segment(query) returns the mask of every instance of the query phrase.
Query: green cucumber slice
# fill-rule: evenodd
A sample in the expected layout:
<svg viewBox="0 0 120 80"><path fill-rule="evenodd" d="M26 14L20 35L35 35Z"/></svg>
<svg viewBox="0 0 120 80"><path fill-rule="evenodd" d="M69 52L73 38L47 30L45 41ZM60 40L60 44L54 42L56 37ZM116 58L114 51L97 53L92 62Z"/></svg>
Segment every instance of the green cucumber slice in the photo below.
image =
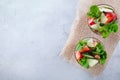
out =
<svg viewBox="0 0 120 80"><path fill-rule="evenodd" d="M97 24L95 24L89 27L94 30L98 30L98 28Z"/></svg>
<svg viewBox="0 0 120 80"><path fill-rule="evenodd" d="M105 5L100 5L98 6L101 12L114 12L114 10L111 6Z"/></svg>
<svg viewBox="0 0 120 80"><path fill-rule="evenodd" d="M101 23L106 23L106 22L108 19L103 12L101 15Z"/></svg>
<svg viewBox="0 0 120 80"><path fill-rule="evenodd" d="M88 59L89 66L91 67L95 66L98 62L98 60L94 59Z"/></svg>
<svg viewBox="0 0 120 80"><path fill-rule="evenodd" d="M83 56L87 58L94 58L94 57L88 54L84 53L83 52Z"/></svg>

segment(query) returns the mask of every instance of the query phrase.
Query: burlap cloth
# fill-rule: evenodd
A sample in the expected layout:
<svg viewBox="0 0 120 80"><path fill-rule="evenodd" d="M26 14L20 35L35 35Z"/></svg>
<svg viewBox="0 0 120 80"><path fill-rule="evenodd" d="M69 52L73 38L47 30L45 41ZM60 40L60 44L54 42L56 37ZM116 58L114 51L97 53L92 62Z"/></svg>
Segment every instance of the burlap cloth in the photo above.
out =
<svg viewBox="0 0 120 80"><path fill-rule="evenodd" d="M94 37L100 40L104 45L108 55L107 62L105 65L101 65L99 64L94 67L89 69L85 69L85 71L89 72L92 75L96 76L102 73L105 67L108 62L108 61L112 55L117 44L120 39L120 28L119 31L116 33L111 34L108 38L104 39L99 35L96 34L92 32L88 26L87 22L87 18L86 14L89 10L90 6L94 4L108 4L114 7L116 12L118 16L118 23L120 27L120 1L120 0L79 0L77 11L77 15L75 20L71 29L71 32L67 41L63 49L60 54L62 57L63 55L63 58L69 62L82 68L77 62L75 59L74 54L75 49L76 45L78 42L80 40L86 37Z"/></svg>

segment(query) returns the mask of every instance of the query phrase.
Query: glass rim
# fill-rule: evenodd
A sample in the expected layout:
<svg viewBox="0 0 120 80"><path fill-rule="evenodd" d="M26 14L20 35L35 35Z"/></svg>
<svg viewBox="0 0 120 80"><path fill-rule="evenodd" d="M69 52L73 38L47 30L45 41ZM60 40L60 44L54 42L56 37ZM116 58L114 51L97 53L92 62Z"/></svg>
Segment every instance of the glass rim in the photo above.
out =
<svg viewBox="0 0 120 80"><path fill-rule="evenodd" d="M86 37L81 39L77 42L77 43L75 47L76 49L76 47L80 41L88 38L89 39L94 39L101 43L104 47L105 51L106 51L104 44L98 39L94 37ZM76 50L74 50L74 57L78 64L80 65L76 57L76 52L75 54ZM96 65L99 64L98 62ZM84 68L82 65L81 66ZM90 68L92 68L91 66ZM94 66L93 65L93 67L94 67ZM88 67L88 69L89 69L89 68Z"/></svg>
<svg viewBox="0 0 120 80"><path fill-rule="evenodd" d="M87 24L91 31L98 35L102 36L100 32L95 32L95 30L93 30L90 26L88 22L89 17L87 15ZM116 13L116 12L113 6L112 6L108 4L97 4L97 6L105 5L110 6L113 10L114 13ZM118 23L118 16L116 20ZM111 22L110 21L110 23L111 23Z"/></svg>

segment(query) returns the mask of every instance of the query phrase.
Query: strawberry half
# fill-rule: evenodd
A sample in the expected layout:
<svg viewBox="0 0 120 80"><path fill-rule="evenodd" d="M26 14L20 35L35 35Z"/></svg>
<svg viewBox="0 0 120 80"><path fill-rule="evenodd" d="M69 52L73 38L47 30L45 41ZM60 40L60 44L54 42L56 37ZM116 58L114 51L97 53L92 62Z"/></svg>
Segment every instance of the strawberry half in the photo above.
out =
<svg viewBox="0 0 120 80"><path fill-rule="evenodd" d="M81 54L83 52L89 52L90 50L91 49L87 46L85 46L80 50Z"/></svg>
<svg viewBox="0 0 120 80"><path fill-rule="evenodd" d="M94 57L97 59L100 59L100 57L97 53Z"/></svg>
<svg viewBox="0 0 120 80"><path fill-rule="evenodd" d="M74 54L76 54L76 59L79 60L83 57L81 53L78 51Z"/></svg>
<svg viewBox="0 0 120 80"><path fill-rule="evenodd" d="M107 12L106 15L106 17L109 19L105 22L108 23L112 22L112 21L117 19L117 15L115 13Z"/></svg>
<svg viewBox="0 0 120 80"><path fill-rule="evenodd" d="M94 19L95 18L89 18L88 21L89 25L91 26L95 24Z"/></svg>

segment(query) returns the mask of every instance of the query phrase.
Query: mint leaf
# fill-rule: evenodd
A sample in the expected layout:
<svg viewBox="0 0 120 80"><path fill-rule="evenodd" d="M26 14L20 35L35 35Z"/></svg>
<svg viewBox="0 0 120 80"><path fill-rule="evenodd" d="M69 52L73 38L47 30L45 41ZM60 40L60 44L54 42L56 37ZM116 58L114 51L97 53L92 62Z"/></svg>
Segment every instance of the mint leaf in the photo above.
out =
<svg viewBox="0 0 120 80"><path fill-rule="evenodd" d="M118 25L116 21L114 21L101 27L99 27L98 31L100 32L103 37L103 38L107 38L111 33L119 31L118 30Z"/></svg>
<svg viewBox="0 0 120 80"><path fill-rule="evenodd" d="M116 21L111 25L111 31L113 32L117 32L118 30L118 25Z"/></svg>
<svg viewBox="0 0 120 80"><path fill-rule="evenodd" d="M89 17L96 18L100 17L101 13L97 5L94 5L90 7L90 10L87 14Z"/></svg>
<svg viewBox="0 0 120 80"><path fill-rule="evenodd" d="M108 30L104 30L101 34L102 34L103 38L107 38L108 37L110 33L108 32L106 31Z"/></svg>
<svg viewBox="0 0 120 80"><path fill-rule="evenodd" d="M103 54L104 55L100 55L100 64L105 64L107 58L107 54L105 50Z"/></svg>
<svg viewBox="0 0 120 80"><path fill-rule="evenodd" d="M104 46L100 43L98 43L93 51L93 54L98 54L100 57L100 64L105 64L107 58L107 54L105 50L104 51Z"/></svg>
<svg viewBox="0 0 120 80"><path fill-rule="evenodd" d="M103 50L104 52L104 46L100 43L98 43L93 51L95 53L101 55L102 53Z"/></svg>
<svg viewBox="0 0 120 80"><path fill-rule="evenodd" d="M85 68L89 68L89 66L88 59L86 58L82 58L79 62L79 64Z"/></svg>
<svg viewBox="0 0 120 80"><path fill-rule="evenodd" d="M87 43L86 42L81 40L81 42L80 40L76 47L76 51L78 51L82 49Z"/></svg>
<svg viewBox="0 0 120 80"><path fill-rule="evenodd" d="M106 60L107 59L100 59L100 64L105 64Z"/></svg>

